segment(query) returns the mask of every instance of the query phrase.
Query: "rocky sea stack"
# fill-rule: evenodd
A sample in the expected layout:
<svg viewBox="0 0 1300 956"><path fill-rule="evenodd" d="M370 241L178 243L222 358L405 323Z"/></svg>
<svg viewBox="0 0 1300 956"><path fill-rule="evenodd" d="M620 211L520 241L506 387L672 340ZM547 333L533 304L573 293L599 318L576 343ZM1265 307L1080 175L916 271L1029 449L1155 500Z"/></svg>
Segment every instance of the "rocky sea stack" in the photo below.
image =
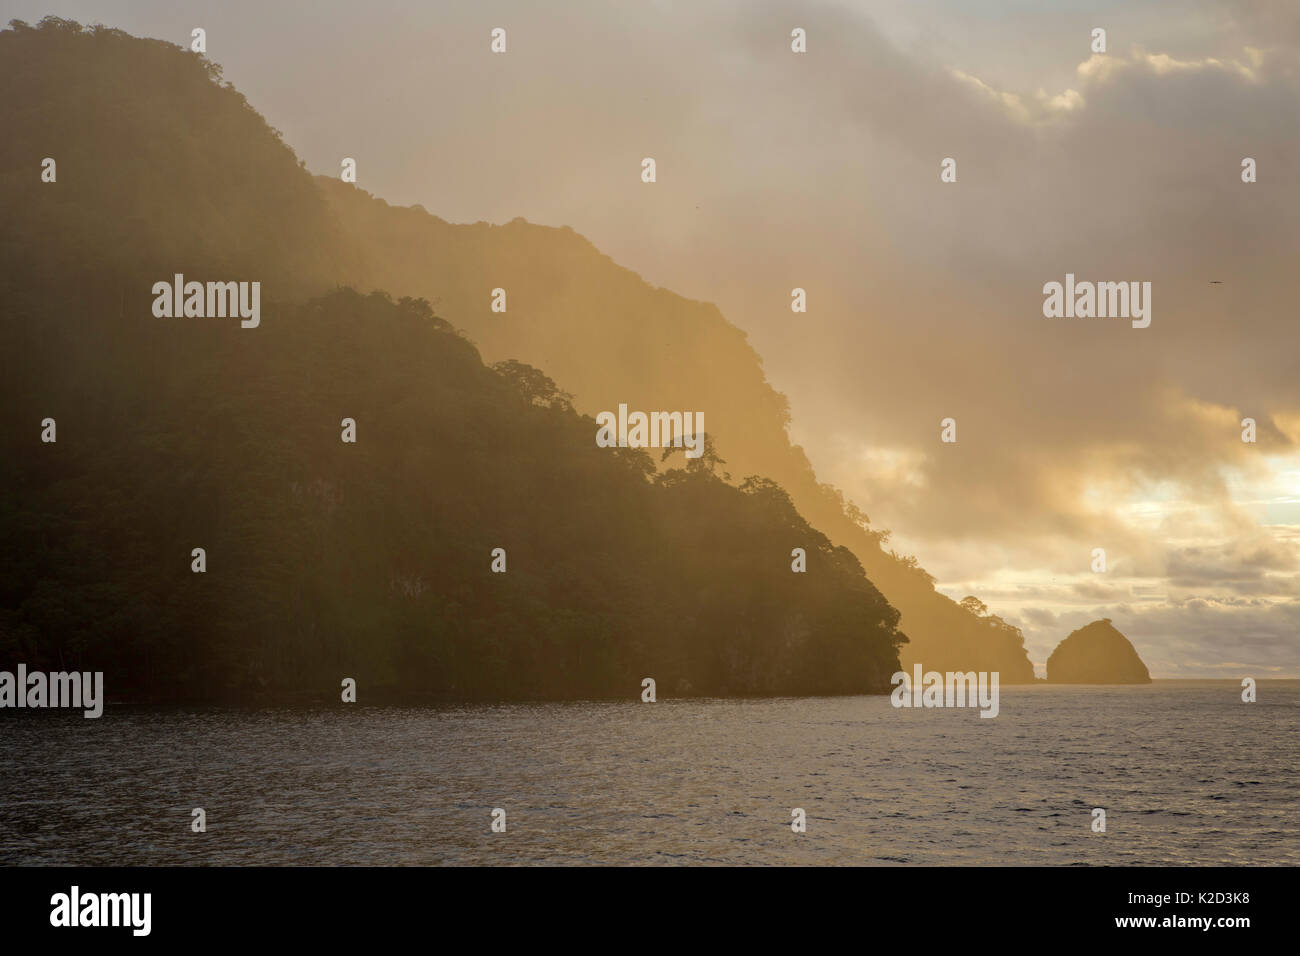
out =
<svg viewBox="0 0 1300 956"><path fill-rule="evenodd" d="M1082 684L1143 684L1152 682L1147 668L1128 639L1105 618L1091 623L1073 632L1056 648L1047 661L1047 681L1053 683Z"/></svg>

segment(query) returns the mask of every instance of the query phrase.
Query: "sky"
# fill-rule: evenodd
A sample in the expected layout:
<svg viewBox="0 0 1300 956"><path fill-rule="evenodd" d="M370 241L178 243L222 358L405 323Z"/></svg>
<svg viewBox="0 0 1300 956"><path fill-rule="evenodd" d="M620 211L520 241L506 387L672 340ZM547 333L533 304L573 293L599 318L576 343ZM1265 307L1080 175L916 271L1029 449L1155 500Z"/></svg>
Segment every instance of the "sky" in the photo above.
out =
<svg viewBox="0 0 1300 956"><path fill-rule="evenodd" d="M0 0L0 14L33 22L48 13L186 44L193 26L207 30L208 54L315 172L337 175L341 156L357 158L359 186L395 204L417 204L450 221L569 225L651 283L717 305L762 354L769 381L791 398L792 432L824 480L839 486L956 598L972 592L1023 631L1037 666L1073 628L1110 616L1158 677L1300 677L1300 331L1292 286L1300 240L1300 3L851 0L815 3L713 2L220 3L151 0L105 3ZM1044 318L1043 286L1073 272L1080 280L1152 282L1151 327L1110 319ZM642 157L656 158L658 180L651 194L638 181ZM489 53L491 28L507 29L507 54ZM790 289L807 289L808 313L790 312ZM792 28L807 30L807 54L790 52ZM938 441L944 417L957 420L957 443ZM940 182L940 160L956 159L957 182ZM1241 182L1242 158L1256 159L1258 182ZM1257 421L1257 442L1241 441L1244 417ZM1090 49L1096 27L1106 30L1107 52ZM1106 549L1107 571L1093 571L1094 548Z"/></svg>

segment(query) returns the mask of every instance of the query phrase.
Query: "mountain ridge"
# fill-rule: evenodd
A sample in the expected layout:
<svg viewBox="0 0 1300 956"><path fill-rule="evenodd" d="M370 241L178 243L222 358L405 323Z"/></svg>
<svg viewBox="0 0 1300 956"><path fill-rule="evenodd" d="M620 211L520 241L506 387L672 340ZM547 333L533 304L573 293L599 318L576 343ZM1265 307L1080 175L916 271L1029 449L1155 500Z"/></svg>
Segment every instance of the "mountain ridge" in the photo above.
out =
<svg viewBox="0 0 1300 956"><path fill-rule="evenodd" d="M320 175L315 179L343 227L364 251L355 272L361 283L437 300L441 312L463 329L491 358L516 357L545 369L574 394L576 406L590 414L623 401L636 408L705 408L721 455L738 474L766 474L788 491L803 514L858 556L869 576L900 611L911 643L903 651L903 663L943 669L999 671L1005 683L1031 683L1035 677L1019 632L977 600L957 602L939 593L916 559L885 550L889 532L873 530L867 517L832 486L819 481L803 449L789 440L789 400L766 381L761 359L742 330L728 322L717 307L647 283L634 271L618 264L571 227L542 226L517 219L503 225L450 223L421 209L394 206L359 187ZM633 357L603 365L582 356L582 343L611 334L601 317L617 313L623 335L611 352ZM555 284L575 291L559 302L553 294L530 295L541 281L524 269L501 264L513 257L558 278ZM656 374L636 360L642 355L673 355L672 376ZM628 289L640 299L630 314L609 300L609 289ZM565 245L551 258L530 237L558 234ZM506 288L509 306L505 316L489 311L491 289ZM610 272L584 287L569 271L580 269ZM682 356L701 356L695 376L682 374ZM717 387L699 386L717 377L721 368L736 375ZM488 259L479 249L493 236L503 240ZM471 231L475 241L459 244L452 237L460 230Z"/></svg>
<svg viewBox="0 0 1300 956"><path fill-rule="evenodd" d="M269 299L300 299L340 284L386 289L396 298L426 299L476 343L488 362L517 358L555 378L586 414L626 402L642 408L695 408L705 412L727 473L767 476L784 489L807 520L854 553L868 577L902 613L901 629L911 637L902 661L939 669L999 670L1007 684L1033 680L1020 633L973 599L959 603L939 593L917 561L885 550L889 532L879 531L838 490L819 482L803 450L788 440L789 402L769 384L748 337L715 307L646 283L569 227L538 226L518 219L504 225L448 223L418 208L393 206L335 178L312 177L281 138L207 60L171 44L57 19L0 33L0 56L20 110L7 117L12 134L0 150L0 213L16 226L0 249L12 267L6 285L38 275L57 283L59 270L23 235L59 234L63 267L96 268L104 280L103 300L124 303L139 293L116 282L124 263L154 269L164 277L178 259L210 263L220 277L262 275ZM31 172L36 159L17 145L41 140L66 157L58 186L37 183ZM74 101L85 121L80 138L51 138L38 113ZM178 190L195 202L188 214L152 200L158 170L183 177ZM154 216L143 235L90 221L91 211L139 225L139 202ZM104 89L104 77L136 78L130 110ZM76 92L51 102L57 63L78 62L65 79ZM176 127L200 130L202 148L172 145ZM510 303L504 315L489 312L491 289L506 288ZM152 144L144 163L121 159L140 140ZM209 208L221 182L234 208ZM184 125L167 122L178 110L191 116ZM85 172L88 156L100 157L93 176ZM95 248L110 252L103 262L93 257ZM583 353L586 348L600 349L599 361ZM171 72L192 79L173 83Z"/></svg>

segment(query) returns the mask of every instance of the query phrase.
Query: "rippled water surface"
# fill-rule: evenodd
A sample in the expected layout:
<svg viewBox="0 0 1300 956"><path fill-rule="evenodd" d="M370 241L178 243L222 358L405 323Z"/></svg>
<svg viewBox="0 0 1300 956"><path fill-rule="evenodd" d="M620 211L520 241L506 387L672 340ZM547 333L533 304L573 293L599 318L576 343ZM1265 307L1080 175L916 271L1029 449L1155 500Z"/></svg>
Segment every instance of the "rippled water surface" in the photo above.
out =
<svg viewBox="0 0 1300 956"><path fill-rule="evenodd" d="M146 710L109 707L99 721L63 713L6 711L0 719L0 863L9 864L936 864L1300 864L1300 684L1261 683L1258 703L1242 704L1236 684L1171 682L1124 688L1003 687L999 717L981 720L977 710L893 710L887 697L499 705L417 709L347 706L318 710ZM790 831L791 808L807 810L807 834ZM208 832L191 833L191 809L206 809ZM1091 832L1093 807L1107 810L1107 833ZM490 813L505 808L507 832L492 834Z"/></svg>

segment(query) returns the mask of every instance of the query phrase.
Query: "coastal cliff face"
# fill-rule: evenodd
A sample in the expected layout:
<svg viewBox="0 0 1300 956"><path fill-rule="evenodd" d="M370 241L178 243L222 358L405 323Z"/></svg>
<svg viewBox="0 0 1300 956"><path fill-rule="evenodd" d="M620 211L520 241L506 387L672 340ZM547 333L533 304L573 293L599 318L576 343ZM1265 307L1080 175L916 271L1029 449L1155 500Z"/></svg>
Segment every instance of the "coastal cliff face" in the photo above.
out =
<svg viewBox="0 0 1300 956"><path fill-rule="evenodd" d="M1090 684L1144 684L1152 682L1148 670L1131 643L1107 618L1092 623L1071 633L1056 649L1047 660L1047 681L1051 683Z"/></svg>

